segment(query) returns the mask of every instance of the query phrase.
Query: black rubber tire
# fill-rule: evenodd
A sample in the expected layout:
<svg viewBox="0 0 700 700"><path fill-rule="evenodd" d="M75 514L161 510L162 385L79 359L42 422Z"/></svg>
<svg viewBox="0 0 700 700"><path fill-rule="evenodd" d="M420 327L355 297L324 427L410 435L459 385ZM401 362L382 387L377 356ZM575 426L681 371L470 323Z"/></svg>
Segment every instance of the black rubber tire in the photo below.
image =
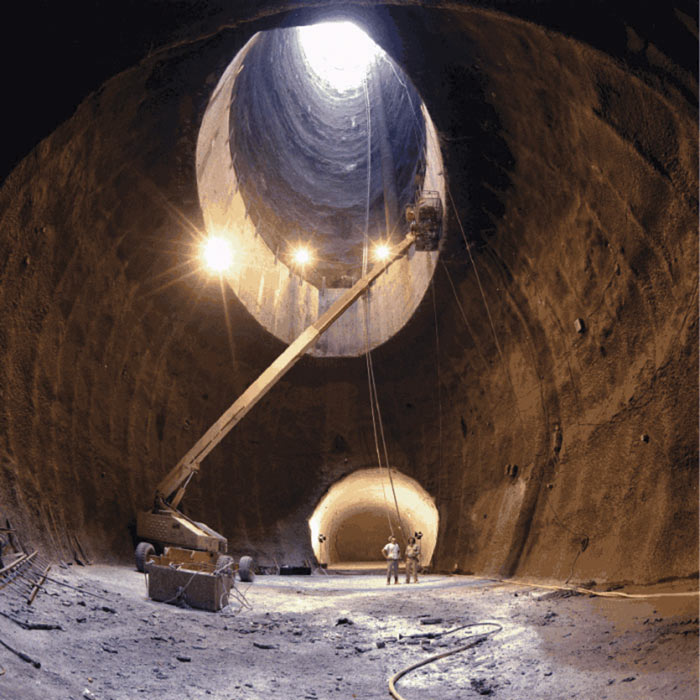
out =
<svg viewBox="0 0 700 700"><path fill-rule="evenodd" d="M239 559L238 570L239 579L243 582L252 582L254 577L254 570L253 559L249 556L244 556Z"/></svg>
<svg viewBox="0 0 700 700"><path fill-rule="evenodd" d="M155 555L155 547L150 542L140 542L135 549L135 562L137 570L143 573L145 570L145 564L149 557Z"/></svg>
<svg viewBox="0 0 700 700"><path fill-rule="evenodd" d="M216 564L216 569L221 570L229 567L232 573L234 569L234 560L232 556L221 554L218 558Z"/></svg>

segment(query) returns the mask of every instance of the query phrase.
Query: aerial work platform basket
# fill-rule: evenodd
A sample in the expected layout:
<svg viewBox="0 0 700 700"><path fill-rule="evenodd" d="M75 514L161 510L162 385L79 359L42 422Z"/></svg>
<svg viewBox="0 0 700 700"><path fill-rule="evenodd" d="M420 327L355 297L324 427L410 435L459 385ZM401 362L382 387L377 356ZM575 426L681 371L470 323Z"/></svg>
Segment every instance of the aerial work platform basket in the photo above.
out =
<svg viewBox="0 0 700 700"><path fill-rule="evenodd" d="M211 552L190 550L173 547L167 547L162 555L152 555L145 565L145 571L148 576L148 595L152 600L187 606L210 611L217 611L228 605L230 591L234 584L235 573L232 558L225 556L218 556Z"/></svg>
<svg viewBox="0 0 700 700"><path fill-rule="evenodd" d="M405 212L406 219L409 224L411 232L416 236L416 251L432 251L437 250L441 232L443 212L442 201L438 192L427 190L421 193L413 204L407 205Z"/></svg>

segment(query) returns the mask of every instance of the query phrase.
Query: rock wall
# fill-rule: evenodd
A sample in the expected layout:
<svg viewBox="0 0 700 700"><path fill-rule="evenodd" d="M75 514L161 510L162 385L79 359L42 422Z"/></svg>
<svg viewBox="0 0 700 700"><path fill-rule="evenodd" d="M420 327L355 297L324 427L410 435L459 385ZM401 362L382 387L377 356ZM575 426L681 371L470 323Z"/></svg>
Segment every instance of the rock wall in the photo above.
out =
<svg viewBox="0 0 700 700"><path fill-rule="evenodd" d="M485 102L492 107L492 123L468 125L456 113L437 127L447 130L447 168L459 215L466 221L480 220L478 189L460 175L469 147L451 146L496 132L492 153L504 153L490 188L498 200L480 239L456 251L436 289L439 348L422 368L439 388L404 402L439 413L431 427L442 448L425 451L416 472L437 490L443 532L458 535L441 537L437 565L446 569L578 579L650 581L669 576L689 576L697 570L697 219L694 105L675 87L629 74L617 63L589 47L516 20L465 12L452 30L475 40L471 65L450 63L454 92L471 84L482 84ZM401 438L410 455L412 429Z"/></svg>
<svg viewBox="0 0 700 700"><path fill-rule="evenodd" d="M378 22L377 34L415 83L438 127L450 190L444 252L433 286L406 328L373 354L391 462L434 496L441 517L434 565L441 569L571 580L653 582L697 573L697 81L679 59L628 25L627 42L614 56L607 39L594 49L589 26L578 39L553 30L543 8L540 23L466 6L364 8L356 12ZM256 29L276 23L273 11L263 22L211 24L201 38L155 53L108 81L20 163L0 189L0 466L0 505L32 543L69 559L77 537L94 558L129 557L134 512L149 505L154 486L223 410L283 349L218 282L202 277L192 256L201 221L194 172L195 134L210 92L236 50ZM311 553L306 520L325 491L343 475L376 465L364 359L303 359L208 459L185 497L188 512L229 536L233 551L294 563ZM679 10L670 26L683 46L694 20Z"/></svg>

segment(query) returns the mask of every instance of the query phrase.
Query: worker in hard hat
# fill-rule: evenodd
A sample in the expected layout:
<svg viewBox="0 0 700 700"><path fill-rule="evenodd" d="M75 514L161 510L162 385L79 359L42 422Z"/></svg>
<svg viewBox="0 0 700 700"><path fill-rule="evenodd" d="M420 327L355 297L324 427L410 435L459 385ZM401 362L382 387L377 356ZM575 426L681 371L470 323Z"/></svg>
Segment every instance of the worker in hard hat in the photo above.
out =
<svg viewBox="0 0 700 700"><path fill-rule="evenodd" d="M414 536L409 537L405 553L405 558L406 584L410 583L411 575L413 578L413 582L418 582L418 567L420 555L420 546Z"/></svg>
<svg viewBox="0 0 700 700"><path fill-rule="evenodd" d="M382 552L387 562L387 585L390 584L390 580L393 575L395 585L398 583L398 564L400 557L400 548L393 534L383 548Z"/></svg>

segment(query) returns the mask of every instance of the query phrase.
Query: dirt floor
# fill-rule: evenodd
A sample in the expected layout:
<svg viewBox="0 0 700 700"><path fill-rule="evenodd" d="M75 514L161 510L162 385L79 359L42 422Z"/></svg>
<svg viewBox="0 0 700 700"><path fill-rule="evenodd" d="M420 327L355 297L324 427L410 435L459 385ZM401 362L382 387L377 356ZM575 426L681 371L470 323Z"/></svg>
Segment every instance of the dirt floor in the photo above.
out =
<svg viewBox="0 0 700 700"><path fill-rule="evenodd" d="M402 697L441 700L487 696L506 699L541 698L667 698L695 700L698 696L698 598L631 600L572 595L463 576L425 575L418 584L386 586L382 575L258 576L253 584L237 584L250 608L235 603L216 614L156 603L147 598L144 576L125 566L95 565L54 570L49 575L80 590L49 582L30 608L8 589L1 592L2 612L22 622L61 625L59 630L25 629L4 616L0 618L1 640L41 664L40 669L0 647L0 697L4 699L89 698L270 698L389 698L388 681L398 671L425 658L466 645L470 634L495 628L484 626L438 635L469 623L493 621L503 629L464 651L421 667L396 683Z"/></svg>

